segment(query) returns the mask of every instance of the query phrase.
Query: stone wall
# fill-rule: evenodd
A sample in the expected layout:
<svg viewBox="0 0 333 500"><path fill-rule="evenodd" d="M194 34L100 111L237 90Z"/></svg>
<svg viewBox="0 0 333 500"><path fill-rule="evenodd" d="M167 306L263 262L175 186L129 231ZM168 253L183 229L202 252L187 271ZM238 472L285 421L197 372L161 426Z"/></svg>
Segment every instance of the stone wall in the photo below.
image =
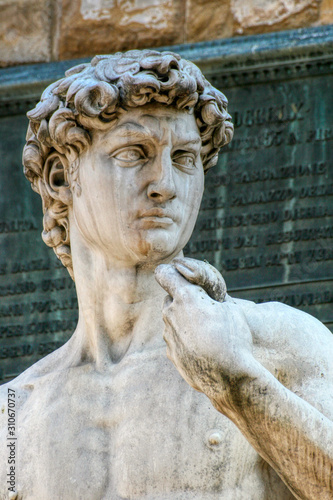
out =
<svg viewBox="0 0 333 500"><path fill-rule="evenodd" d="M0 0L0 67L26 63L56 61L84 57L123 50L195 42L242 35L262 33L333 23L333 0Z"/></svg>

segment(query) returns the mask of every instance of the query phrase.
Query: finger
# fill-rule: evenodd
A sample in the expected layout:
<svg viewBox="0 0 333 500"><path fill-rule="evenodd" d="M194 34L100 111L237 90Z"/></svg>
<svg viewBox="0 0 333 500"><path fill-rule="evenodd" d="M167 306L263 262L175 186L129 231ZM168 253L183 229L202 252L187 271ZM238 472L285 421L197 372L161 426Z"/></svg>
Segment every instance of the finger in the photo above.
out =
<svg viewBox="0 0 333 500"><path fill-rule="evenodd" d="M202 287L210 297L217 301L222 302L225 300L226 292L226 285L224 280L220 273L212 266L209 263L189 258L177 258L172 261L172 263L178 271L180 273L189 281L194 284Z"/></svg>
<svg viewBox="0 0 333 500"><path fill-rule="evenodd" d="M160 264L155 270L155 277L157 281L166 291L172 298L181 297L187 289L188 291L192 285L177 271L173 265L169 264Z"/></svg>
<svg viewBox="0 0 333 500"><path fill-rule="evenodd" d="M163 313L166 313L169 308L173 302L173 300L171 296L169 295L167 295L164 300L162 309Z"/></svg>
<svg viewBox="0 0 333 500"><path fill-rule="evenodd" d="M163 340L165 341L167 349L170 355L170 360L172 356L173 358L174 356L174 348L173 333L171 328L166 325L164 329L163 336Z"/></svg>
<svg viewBox="0 0 333 500"><path fill-rule="evenodd" d="M165 325L165 328L168 328L173 329L173 326L169 312L164 310L162 314L162 318Z"/></svg>
<svg viewBox="0 0 333 500"><path fill-rule="evenodd" d="M163 333L163 339L167 345L169 345L170 339L169 329L166 323L165 326Z"/></svg>
<svg viewBox="0 0 333 500"><path fill-rule="evenodd" d="M162 317L165 326L164 327L164 340L168 341L169 343L171 342L178 341L179 337L175 323L174 318L174 316L171 309L163 310Z"/></svg>

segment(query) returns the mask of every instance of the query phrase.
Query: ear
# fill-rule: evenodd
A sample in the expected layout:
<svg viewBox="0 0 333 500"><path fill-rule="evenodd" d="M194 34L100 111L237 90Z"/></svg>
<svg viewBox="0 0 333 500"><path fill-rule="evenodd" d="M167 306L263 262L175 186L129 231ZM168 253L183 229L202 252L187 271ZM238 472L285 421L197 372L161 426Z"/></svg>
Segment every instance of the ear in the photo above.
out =
<svg viewBox="0 0 333 500"><path fill-rule="evenodd" d="M67 158L63 155L57 152L55 152L48 157L44 165L43 174L45 186L49 194L52 198L60 201L66 205L72 205L72 193L68 181L67 173L69 167Z"/></svg>

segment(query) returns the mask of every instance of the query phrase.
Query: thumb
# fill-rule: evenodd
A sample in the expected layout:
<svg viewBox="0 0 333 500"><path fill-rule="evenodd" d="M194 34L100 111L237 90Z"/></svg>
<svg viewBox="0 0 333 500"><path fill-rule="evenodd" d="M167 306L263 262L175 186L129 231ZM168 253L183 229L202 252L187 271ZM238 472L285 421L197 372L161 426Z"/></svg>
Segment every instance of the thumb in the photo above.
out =
<svg viewBox="0 0 333 500"><path fill-rule="evenodd" d="M155 277L160 286L165 289L168 294L173 298L182 293L185 289L189 289L192 285L177 271L173 265L169 264L160 264L155 270Z"/></svg>
<svg viewBox="0 0 333 500"><path fill-rule="evenodd" d="M226 284L222 276L219 271L207 262L203 262L195 259L182 257L184 258L175 258L172 263L179 273L185 277L189 282L202 287L211 298L219 302L224 302L226 295Z"/></svg>

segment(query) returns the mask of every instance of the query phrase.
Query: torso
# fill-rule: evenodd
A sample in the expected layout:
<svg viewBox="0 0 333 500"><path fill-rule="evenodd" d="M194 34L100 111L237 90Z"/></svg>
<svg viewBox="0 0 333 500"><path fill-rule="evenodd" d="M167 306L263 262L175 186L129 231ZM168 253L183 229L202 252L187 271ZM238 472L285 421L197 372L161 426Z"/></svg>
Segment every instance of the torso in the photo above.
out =
<svg viewBox="0 0 333 500"><path fill-rule="evenodd" d="M17 391L27 393L27 400L17 409L19 462L17 468L18 500L48 500L71 499L94 500L108 499L159 500L215 499L252 500L287 500L293 498L276 474L258 455L231 421L216 411L206 396L195 391L185 383L166 356L164 348L127 356L105 374L96 373L90 364L42 375L23 387L18 386ZM5 485L4 476L5 470L0 470L1 485ZM5 487L1 492L0 498L8 498ZM5 428L2 438L2 443L6 433Z"/></svg>

